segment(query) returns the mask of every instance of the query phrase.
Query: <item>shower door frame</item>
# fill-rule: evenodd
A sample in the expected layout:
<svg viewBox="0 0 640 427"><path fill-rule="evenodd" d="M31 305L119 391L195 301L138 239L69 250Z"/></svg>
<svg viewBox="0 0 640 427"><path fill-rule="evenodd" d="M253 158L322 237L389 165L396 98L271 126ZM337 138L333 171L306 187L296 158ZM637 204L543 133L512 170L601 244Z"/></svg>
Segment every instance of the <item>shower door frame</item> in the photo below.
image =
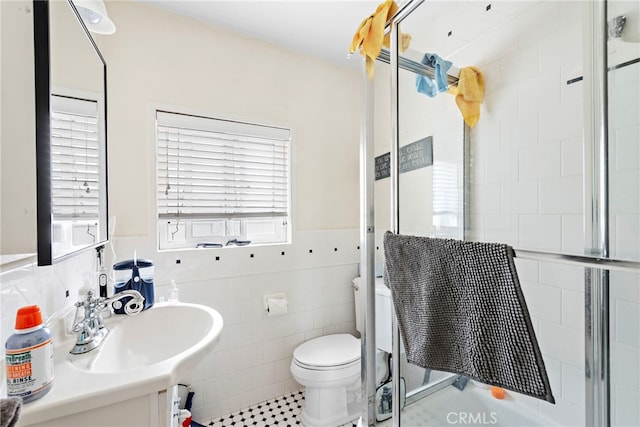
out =
<svg viewBox="0 0 640 427"><path fill-rule="evenodd" d="M608 137L607 72L606 0L593 0L585 5L583 16L585 21L583 39L584 89L584 218L585 253L591 255L605 258L609 258L609 228ZM610 400L609 293L609 270L586 267L584 274L585 305L585 419L587 427L611 426Z"/></svg>
<svg viewBox="0 0 640 427"><path fill-rule="evenodd" d="M609 327L609 270L640 272L640 262L609 258L608 165L607 59L606 54L606 0L585 1L583 42L584 52L585 107L584 122L584 150L585 222L584 233L586 245L584 256L519 249L515 249L516 257L542 262L552 262L585 267L585 420L588 427L610 426ZM361 374L363 390L363 425L375 425L375 339L366 339L375 336L375 273L374 203L373 102L373 86L365 71L363 62L364 104L361 127L360 175L361 179L361 282L365 287L365 329L362 341L362 359ZM391 133L390 150L391 218L393 233L399 233L399 119L398 68L409 69L399 56L399 24L425 1L409 0L388 23L384 34L391 32L391 46L388 58L391 74ZM469 180L470 140L469 128L465 125L464 132L463 213L465 235L468 223ZM400 378L400 336L396 318L393 312L393 378ZM393 405L393 427L401 426L401 405ZM437 391L447 385L441 382L423 392L416 393L416 399ZM393 397L396 402L402 401L400 381L393 381Z"/></svg>

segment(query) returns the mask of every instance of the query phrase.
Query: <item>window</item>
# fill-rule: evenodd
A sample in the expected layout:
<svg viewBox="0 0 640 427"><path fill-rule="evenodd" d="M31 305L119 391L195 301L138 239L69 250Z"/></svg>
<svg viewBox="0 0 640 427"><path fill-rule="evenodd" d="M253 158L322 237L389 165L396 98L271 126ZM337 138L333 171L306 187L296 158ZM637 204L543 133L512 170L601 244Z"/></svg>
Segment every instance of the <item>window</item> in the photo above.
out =
<svg viewBox="0 0 640 427"><path fill-rule="evenodd" d="M289 129L161 111L156 111L157 165L157 212L159 249L210 247L263 243L283 243L288 241L290 216L289 156L291 133Z"/></svg>
<svg viewBox="0 0 640 427"><path fill-rule="evenodd" d="M53 241L57 249L93 244L99 235L100 199L103 195L99 183L101 164L99 149L98 102L94 100L88 100L57 95L51 95L51 161Z"/></svg>
<svg viewBox="0 0 640 427"><path fill-rule="evenodd" d="M433 224L438 234L439 230L449 228L449 229L458 227L458 224L462 224L462 195L461 174L460 169L458 164L454 162L435 162L433 166Z"/></svg>

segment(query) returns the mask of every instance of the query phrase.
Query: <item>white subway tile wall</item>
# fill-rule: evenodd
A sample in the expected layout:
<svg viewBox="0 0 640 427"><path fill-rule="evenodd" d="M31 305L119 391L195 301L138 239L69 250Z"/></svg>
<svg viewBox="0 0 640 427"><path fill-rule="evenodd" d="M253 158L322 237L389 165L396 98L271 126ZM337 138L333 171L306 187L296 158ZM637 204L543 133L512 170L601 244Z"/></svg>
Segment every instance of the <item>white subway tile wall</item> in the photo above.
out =
<svg viewBox="0 0 640 427"><path fill-rule="evenodd" d="M221 250L197 250L173 252L157 252L151 238L117 238L115 242L117 261L132 258L135 250L138 257L154 260L156 299L167 298L169 281L174 278L179 288L181 301L208 305L219 311L224 319L225 325L219 345L194 370L193 375L183 381L193 384L196 392L193 409L194 419L207 420L301 388L291 377L289 366L294 348L308 339L332 333L356 333L352 279L358 275L359 249L358 230L329 230L295 233L294 244L260 247L240 247ZM2 320L1 339L3 343L12 334L16 310L21 306L38 304L53 327L59 326L54 320L69 313L78 298L78 292L85 280L95 275L96 264L94 251L88 252L50 267L38 267L34 264L2 273L0 277ZM287 315L268 317L264 311L262 295L284 291L287 295L289 311ZM108 249L108 265L113 264L114 260Z"/></svg>
<svg viewBox="0 0 640 427"><path fill-rule="evenodd" d="M28 305L39 305L46 323L50 326L57 326L56 320L73 308L74 303L78 300L78 293L85 281L95 279L96 275L96 254L94 250L90 250L79 255L51 266L40 267L34 262L21 267L0 273L0 287L1 323L0 342L5 343L8 336L13 333L17 308ZM58 329L55 333L65 333Z"/></svg>
<svg viewBox="0 0 640 427"><path fill-rule="evenodd" d="M118 260L132 258L135 249L138 257L152 259L155 264L155 280L156 298L167 297L169 280L174 279L179 289L181 301L208 305L221 313L225 323L220 341L214 349L194 370L192 375L182 381L194 385L195 396L192 411L195 420L208 420L302 388L292 378L290 371L293 349L306 340L332 333L356 333L352 279L358 275L359 249L359 233L357 229L329 230L294 233L293 245L250 246L218 249L165 252L156 252L153 239L117 238L115 244ZM288 302L288 314L268 317L263 306L263 295L285 292Z"/></svg>
<svg viewBox="0 0 640 427"><path fill-rule="evenodd" d="M640 306L640 274L636 274L616 271L610 274L610 308L611 312L610 343L611 374L612 384L611 390L612 406L612 426L628 426L637 425L640 418L640 366Z"/></svg>

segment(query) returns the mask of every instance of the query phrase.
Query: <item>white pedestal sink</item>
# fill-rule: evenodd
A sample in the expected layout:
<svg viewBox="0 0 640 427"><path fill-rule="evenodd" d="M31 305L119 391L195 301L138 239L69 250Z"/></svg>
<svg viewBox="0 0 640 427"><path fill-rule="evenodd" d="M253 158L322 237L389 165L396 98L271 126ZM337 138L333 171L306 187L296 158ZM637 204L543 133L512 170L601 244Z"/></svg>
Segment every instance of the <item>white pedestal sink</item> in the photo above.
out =
<svg viewBox="0 0 640 427"><path fill-rule="evenodd" d="M135 316L118 315L104 321L110 332L99 347L83 355L70 355L69 351L74 343L73 338L56 344L54 355L54 385L51 391L40 399L24 405L19 423L20 427L35 424L50 425L76 423L80 422L84 425L125 425L122 418L131 415L125 408L136 399L153 402L153 397L175 385L193 369L216 343L222 330L223 320L218 312L203 305L179 303L159 303ZM112 421L104 419L105 409L112 407L114 412ZM84 422L81 417L92 418L98 416L94 423ZM124 411L116 410L121 403Z"/></svg>

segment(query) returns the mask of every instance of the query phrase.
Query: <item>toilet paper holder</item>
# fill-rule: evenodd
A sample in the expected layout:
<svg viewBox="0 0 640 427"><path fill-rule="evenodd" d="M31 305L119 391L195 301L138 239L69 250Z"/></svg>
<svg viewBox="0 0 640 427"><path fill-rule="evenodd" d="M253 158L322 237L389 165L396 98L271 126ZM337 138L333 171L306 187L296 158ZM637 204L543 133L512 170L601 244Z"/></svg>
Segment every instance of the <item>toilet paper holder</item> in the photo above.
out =
<svg viewBox="0 0 640 427"><path fill-rule="evenodd" d="M288 303L286 293L282 292L283 293L276 293L263 296L263 305L264 309L268 316L282 315L288 313Z"/></svg>

